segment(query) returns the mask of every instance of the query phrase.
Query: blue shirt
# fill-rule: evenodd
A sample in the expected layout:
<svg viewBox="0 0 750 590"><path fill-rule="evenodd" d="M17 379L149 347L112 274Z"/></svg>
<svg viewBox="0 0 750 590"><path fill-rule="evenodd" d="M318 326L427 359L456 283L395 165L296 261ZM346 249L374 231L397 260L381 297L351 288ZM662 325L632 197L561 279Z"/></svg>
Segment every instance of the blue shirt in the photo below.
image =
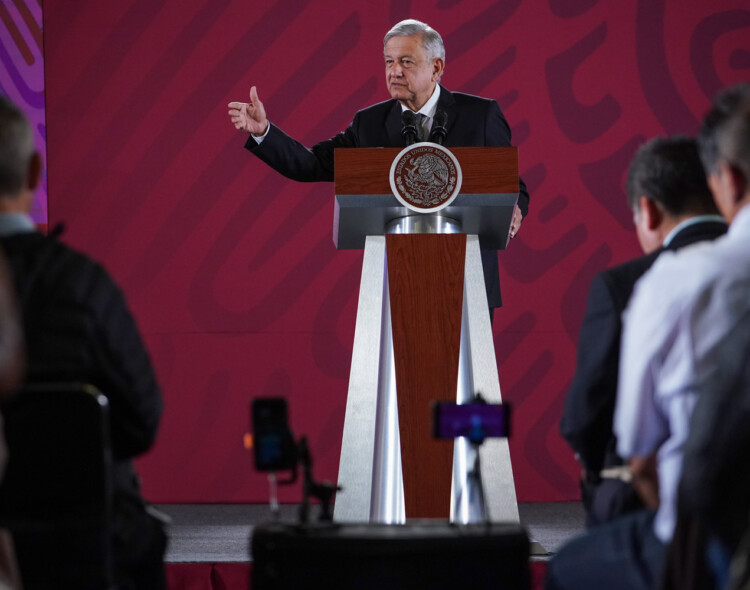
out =
<svg viewBox="0 0 750 590"><path fill-rule="evenodd" d="M691 416L699 394L720 384L722 375L735 370L734 365L746 363L747 359L737 359L737 338L750 319L750 207L746 206L736 215L726 235L712 242L698 243L675 252L663 252L648 272L637 282L624 315L617 400L614 421L614 431L618 441L618 452L623 458L657 456L660 504L654 523L654 532L663 543L671 540L675 523L676 494L682 466L683 446L688 434Z"/></svg>

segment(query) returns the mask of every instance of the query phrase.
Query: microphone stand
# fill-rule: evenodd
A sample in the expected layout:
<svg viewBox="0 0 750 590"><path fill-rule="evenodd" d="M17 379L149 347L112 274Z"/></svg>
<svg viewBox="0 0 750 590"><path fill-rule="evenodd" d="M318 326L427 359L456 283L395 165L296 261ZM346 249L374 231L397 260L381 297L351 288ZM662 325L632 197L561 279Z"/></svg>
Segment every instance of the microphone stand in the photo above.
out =
<svg viewBox="0 0 750 590"><path fill-rule="evenodd" d="M309 450L306 437L302 437L298 444L299 459L303 467L304 480L303 489L303 501L300 506L299 517L301 524L307 524L309 513L310 498L313 497L319 500L321 508L318 521L322 522L333 522L333 516L331 510L331 502L334 494L342 489L340 485L327 482L319 482L314 479L312 473L312 460Z"/></svg>
<svg viewBox="0 0 750 590"><path fill-rule="evenodd" d="M401 133L404 138L406 147L410 146L417 142L418 134L415 117L413 112L409 110L404 110L401 117L403 127Z"/></svg>
<svg viewBox="0 0 750 590"><path fill-rule="evenodd" d="M438 110L435 115L433 127L431 131L429 141L443 146L447 137L447 131L446 127L447 121L447 113L442 110Z"/></svg>

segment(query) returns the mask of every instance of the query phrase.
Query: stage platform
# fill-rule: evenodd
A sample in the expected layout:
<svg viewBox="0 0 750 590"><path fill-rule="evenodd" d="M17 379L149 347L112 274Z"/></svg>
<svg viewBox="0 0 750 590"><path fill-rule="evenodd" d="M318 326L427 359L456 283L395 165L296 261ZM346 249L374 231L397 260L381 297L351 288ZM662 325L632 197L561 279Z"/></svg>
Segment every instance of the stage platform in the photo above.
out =
<svg viewBox="0 0 750 590"><path fill-rule="evenodd" d="M166 557L170 590L190 590L247 589L249 572L252 565L249 542L253 526L272 519L268 505L246 504L163 504L156 507L171 518L169 529L169 544ZM566 541L584 529L584 512L579 502L562 502L558 503L519 503L519 511L522 525L527 529L531 538L542 546L548 554L532 556L532 570L534 578L534 589L540 588L546 560ZM298 507L294 505L281 505L281 522L296 522ZM317 517L317 506L313 506L312 515Z"/></svg>

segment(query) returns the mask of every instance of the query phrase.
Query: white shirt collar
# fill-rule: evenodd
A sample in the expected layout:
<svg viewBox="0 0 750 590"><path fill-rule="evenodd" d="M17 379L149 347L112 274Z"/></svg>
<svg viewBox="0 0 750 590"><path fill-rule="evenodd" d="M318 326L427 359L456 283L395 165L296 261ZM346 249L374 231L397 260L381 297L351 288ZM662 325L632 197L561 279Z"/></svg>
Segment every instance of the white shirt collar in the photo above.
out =
<svg viewBox="0 0 750 590"><path fill-rule="evenodd" d="M678 233L684 229L695 224L705 222L721 222L726 223L726 221L721 215L698 215L683 221L674 227L667 235L663 241L662 246L667 247Z"/></svg>
<svg viewBox="0 0 750 590"><path fill-rule="evenodd" d="M440 94L440 84L436 84L436 87L429 99L417 113L424 114L430 125L435 114ZM405 105L401 104L402 111L410 110Z"/></svg>

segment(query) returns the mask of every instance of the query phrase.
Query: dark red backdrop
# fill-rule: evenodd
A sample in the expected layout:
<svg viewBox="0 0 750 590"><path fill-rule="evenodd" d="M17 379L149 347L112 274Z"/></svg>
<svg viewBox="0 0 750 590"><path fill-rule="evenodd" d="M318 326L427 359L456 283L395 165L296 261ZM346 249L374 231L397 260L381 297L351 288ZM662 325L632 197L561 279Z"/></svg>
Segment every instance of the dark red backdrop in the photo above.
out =
<svg viewBox="0 0 750 590"><path fill-rule="evenodd" d="M643 0L625 3L590 0L460 0L368 2L362 1L123 0L119 2L45 0L44 8L50 223L66 222L66 240L104 262L124 287L150 347L165 394L166 411L156 449L139 463L147 497L156 502L262 502L268 497L264 478L254 473L240 440L247 427L248 402L254 395L288 396L294 429L309 437L319 477L334 479L337 473L362 252L336 251L331 240L332 184L304 185L282 179L242 149L244 139L228 122L226 103L244 98L255 83L273 121L307 144L344 129L356 109L386 98L381 52L383 33L396 21L413 15L440 30L447 45L447 87L497 98L510 121L531 198L530 214L511 248L500 256L505 306L496 316L495 337L502 392L516 407L511 451L520 501L576 499L576 464L556 432L562 401L574 367L575 343L589 280L596 270L638 254L622 189L623 172L636 146L652 134L693 133L716 90L746 77L750 71L750 11L746 0ZM298 500L299 488L283 490L285 501Z"/></svg>

